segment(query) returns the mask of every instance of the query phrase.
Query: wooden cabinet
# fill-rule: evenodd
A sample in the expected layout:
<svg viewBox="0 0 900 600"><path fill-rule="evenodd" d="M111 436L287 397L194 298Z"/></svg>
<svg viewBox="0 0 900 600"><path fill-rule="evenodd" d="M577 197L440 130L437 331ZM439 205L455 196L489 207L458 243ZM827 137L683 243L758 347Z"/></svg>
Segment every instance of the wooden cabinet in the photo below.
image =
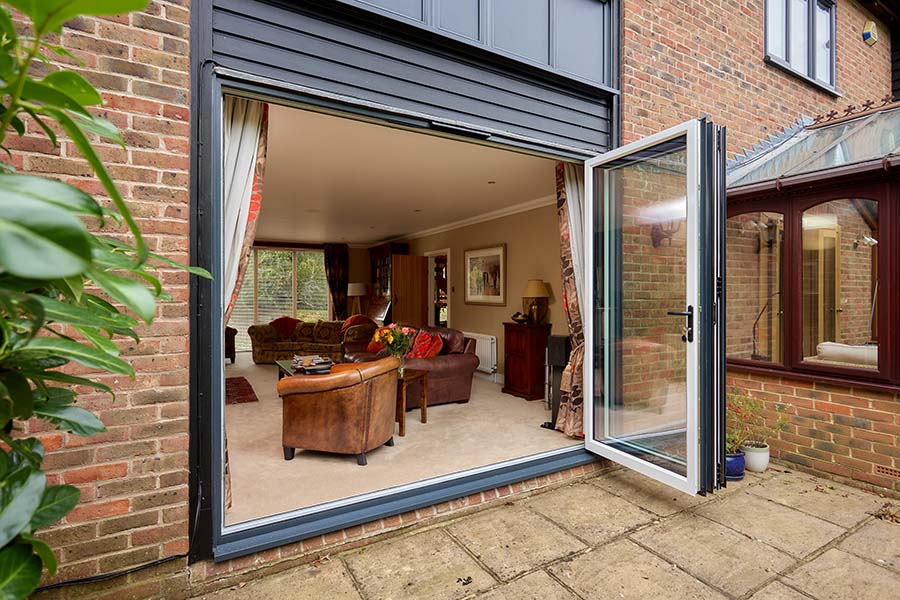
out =
<svg viewBox="0 0 900 600"><path fill-rule="evenodd" d="M385 323L396 322L419 327L427 324L428 270L426 257L408 255L408 245L401 243L389 243L370 249L373 296L388 298L391 304L385 319Z"/></svg>
<svg viewBox="0 0 900 600"><path fill-rule="evenodd" d="M507 322L504 326L504 381L503 392L530 400L542 399L545 395L545 353L551 328L549 324L519 324Z"/></svg>

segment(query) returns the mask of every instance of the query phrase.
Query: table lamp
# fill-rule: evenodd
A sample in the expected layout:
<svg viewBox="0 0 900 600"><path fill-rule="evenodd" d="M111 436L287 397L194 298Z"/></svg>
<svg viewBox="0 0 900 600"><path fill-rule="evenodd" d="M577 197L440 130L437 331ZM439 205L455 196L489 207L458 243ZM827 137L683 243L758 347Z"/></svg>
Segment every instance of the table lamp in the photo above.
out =
<svg viewBox="0 0 900 600"><path fill-rule="evenodd" d="M347 296L352 299L350 314L361 314L362 312L360 298L367 295L367 283L349 283L348 286Z"/></svg>
<svg viewBox="0 0 900 600"><path fill-rule="evenodd" d="M523 296L523 312L530 317L531 322L538 324L543 323L548 311L549 301L549 293L546 285L541 279L530 279L527 283Z"/></svg>

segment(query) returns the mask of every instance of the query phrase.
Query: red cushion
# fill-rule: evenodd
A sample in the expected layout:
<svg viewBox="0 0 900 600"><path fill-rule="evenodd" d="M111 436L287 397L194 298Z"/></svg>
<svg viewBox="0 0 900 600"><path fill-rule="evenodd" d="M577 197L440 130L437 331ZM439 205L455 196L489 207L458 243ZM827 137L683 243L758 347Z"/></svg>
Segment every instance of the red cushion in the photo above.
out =
<svg viewBox="0 0 900 600"><path fill-rule="evenodd" d="M385 347L384 343L379 341L374 341L374 335L383 330L384 328L376 330L375 334L373 334L373 338L368 344L366 348L366 352L369 353L376 354L382 351Z"/></svg>
<svg viewBox="0 0 900 600"><path fill-rule="evenodd" d="M443 341L441 336L435 334L430 345L423 358L429 358L434 357L439 355L443 347Z"/></svg>
<svg viewBox="0 0 900 600"><path fill-rule="evenodd" d="M291 317L284 316L270 322L271 325L281 337L290 337L293 333L297 325L300 321Z"/></svg>
<svg viewBox="0 0 900 600"><path fill-rule="evenodd" d="M405 357L410 358L427 358L433 356L440 352L442 345L439 336L431 334L425 331L420 331L416 337L410 350ZM433 353L436 346L436 353L432 354Z"/></svg>
<svg viewBox="0 0 900 600"><path fill-rule="evenodd" d="M349 328L355 325L362 324L376 324L372 319L365 315L360 314L356 314L347 318L344 322L341 328L340 333L342 337Z"/></svg>

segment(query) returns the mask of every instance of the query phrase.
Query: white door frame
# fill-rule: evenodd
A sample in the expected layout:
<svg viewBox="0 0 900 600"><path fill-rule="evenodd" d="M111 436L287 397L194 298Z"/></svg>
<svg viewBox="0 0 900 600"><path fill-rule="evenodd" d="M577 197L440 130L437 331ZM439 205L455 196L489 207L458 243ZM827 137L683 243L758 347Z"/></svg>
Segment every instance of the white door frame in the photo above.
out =
<svg viewBox="0 0 900 600"><path fill-rule="evenodd" d="M436 298L434 280L434 256L446 256L447 260L447 327L451 327L451 319L452 315L451 306L451 252L450 248L446 248L425 252L423 255L429 258L428 263L428 303L429 307L428 316L428 326L436 326L434 315L434 303Z"/></svg>
<svg viewBox="0 0 900 600"><path fill-rule="evenodd" d="M594 184L592 172L595 167L682 136L687 137L687 181L686 214L687 255L686 294L687 302L697 310L699 303L699 290L697 278L700 184L700 158L699 153L700 121L694 120L668 129L585 161L585 183L584 216L586 248L586 258L584 268L585 307L584 314L585 351L584 362L584 428L586 449L686 493L694 495L699 491L700 466L698 425L699 419L698 385L697 376L698 361L699 319L695 319L695 341L685 345L686 358L687 438L686 459L687 475L683 476L597 441L594 435L594 399L596 395L594 376L594 280L594 237L592 233L594 214ZM610 331L607 311L603 315L605 332ZM604 382L599 382L600 390L604 389ZM672 308L684 310L684 306Z"/></svg>

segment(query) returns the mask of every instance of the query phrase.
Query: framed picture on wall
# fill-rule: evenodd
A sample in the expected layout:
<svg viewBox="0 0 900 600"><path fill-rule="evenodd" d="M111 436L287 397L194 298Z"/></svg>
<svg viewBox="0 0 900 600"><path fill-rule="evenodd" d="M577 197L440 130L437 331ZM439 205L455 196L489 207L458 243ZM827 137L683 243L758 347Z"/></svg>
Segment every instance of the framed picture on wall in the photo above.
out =
<svg viewBox="0 0 900 600"><path fill-rule="evenodd" d="M464 256L465 272L465 304L506 306L506 244L500 244L494 246L476 249L465 250Z"/></svg>

